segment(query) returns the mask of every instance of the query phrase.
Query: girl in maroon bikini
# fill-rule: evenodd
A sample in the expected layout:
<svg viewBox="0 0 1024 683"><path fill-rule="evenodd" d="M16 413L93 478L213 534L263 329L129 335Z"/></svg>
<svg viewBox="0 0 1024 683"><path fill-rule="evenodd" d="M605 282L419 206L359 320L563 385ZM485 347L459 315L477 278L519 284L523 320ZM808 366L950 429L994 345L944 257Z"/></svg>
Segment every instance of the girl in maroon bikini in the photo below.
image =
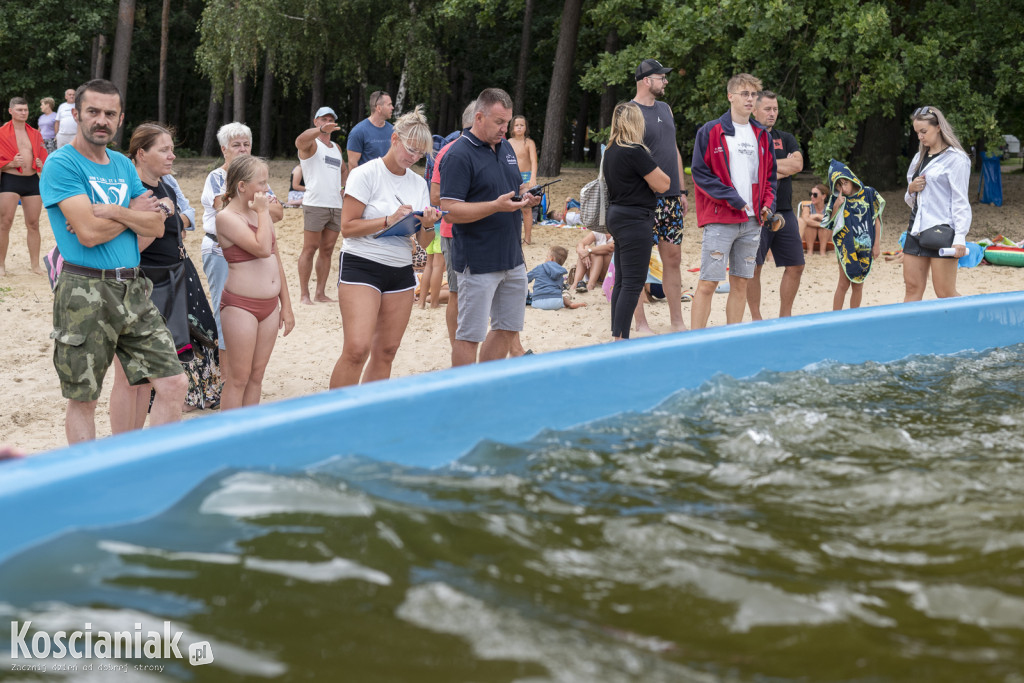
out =
<svg viewBox="0 0 1024 683"><path fill-rule="evenodd" d="M229 265L229 274L220 304L222 325L226 344L232 351L228 359L229 366L221 401L222 410L260 403L263 377L280 328L286 336L295 325L284 272L278 252L267 200L268 168L264 160L250 156L239 156L227 168L224 199L225 207L217 216L216 226L219 244Z"/></svg>

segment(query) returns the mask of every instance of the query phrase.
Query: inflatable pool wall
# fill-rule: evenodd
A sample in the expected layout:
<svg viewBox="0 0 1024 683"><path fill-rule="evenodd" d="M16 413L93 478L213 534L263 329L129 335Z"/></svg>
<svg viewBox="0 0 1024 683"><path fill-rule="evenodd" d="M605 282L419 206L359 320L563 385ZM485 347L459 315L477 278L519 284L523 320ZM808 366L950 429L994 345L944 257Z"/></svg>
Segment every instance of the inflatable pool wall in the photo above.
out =
<svg viewBox="0 0 1024 683"><path fill-rule="evenodd" d="M75 527L93 527L138 521L164 511L211 474L226 468L300 469L337 455L357 455L429 468L454 460L481 441L522 442L546 428L560 429L623 412L648 410L678 390L696 387L719 373L746 378L766 369L789 372L828 359L851 363L893 361L915 354L944 354L1012 345L1024 341L1024 293L1007 293L796 317L601 345L419 375L303 397L95 441L0 466L0 541L0 559ZM600 401L566 400L569 387L576 396L602 396Z"/></svg>

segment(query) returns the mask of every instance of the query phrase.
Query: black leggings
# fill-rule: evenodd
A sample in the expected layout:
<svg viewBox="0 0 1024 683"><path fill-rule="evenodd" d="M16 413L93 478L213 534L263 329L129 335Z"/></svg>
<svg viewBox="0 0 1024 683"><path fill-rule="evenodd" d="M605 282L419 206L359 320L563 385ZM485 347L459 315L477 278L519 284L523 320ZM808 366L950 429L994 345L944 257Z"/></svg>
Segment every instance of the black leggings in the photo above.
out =
<svg viewBox="0 0 1024 683"><path fill-rule="evenodd" d="M614 239L614 254L615 276L611 302L612 337L629 338L632 317L647 278L653 243L654 210L631 206L622 206L611 204L607 212L607 223L609 232Z"/></svg>

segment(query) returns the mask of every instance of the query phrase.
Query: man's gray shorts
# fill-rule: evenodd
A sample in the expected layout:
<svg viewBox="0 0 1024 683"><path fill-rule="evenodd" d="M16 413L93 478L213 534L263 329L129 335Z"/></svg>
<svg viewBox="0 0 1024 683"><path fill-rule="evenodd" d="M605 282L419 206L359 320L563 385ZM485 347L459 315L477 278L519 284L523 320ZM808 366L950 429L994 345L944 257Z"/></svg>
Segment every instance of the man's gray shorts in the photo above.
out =
<svg viewBox="0 0 1024 683"><path fill-rule="evenodd" d="M325 228L340 233L340 226L341 208L318 207L303 205L302 208L303 214L304 230L314 232L322 232Z"/></svg>
<svg viewBox="0 0 1024 683"><path fill-rule="evenodd" d="M460 287L458 303L458 321L456 340L479 343L484 341L488 332L488 318L491 329L517 332L523 330L525 317L525 303L528 287L526 266L522 264L513 269L482 274L471 274L469 268L458 274Z"/></svg>
<svg viewBox="0 0 1024 683"><path fill-rule="evenodd" d="M451 256L451 247L453 238L447 238L441 235L440 240L440 248L446 264L447 280L450 294L457 294L458 290L458 274L453 268Z"/></svg>
<svg viewBox="0 0 1024 683"><path fill-rule="evenodd" d="M202 255L203 266L210 292L210 302L217 328L219 349L224 350L225 346L220 314L220 303L228 276L229 266L223 256L212 252L207 252Z"/></svg>
<svg viewBox="0 0 1024 683"><path fill-rule="evenodd" d="M752 218L743 223L735 224L707 224L702 231L702 248L700 280L720 282L726 280L728 266L730 274L737 277L748 279L753 277L761 230L760 224Z"/></svg>

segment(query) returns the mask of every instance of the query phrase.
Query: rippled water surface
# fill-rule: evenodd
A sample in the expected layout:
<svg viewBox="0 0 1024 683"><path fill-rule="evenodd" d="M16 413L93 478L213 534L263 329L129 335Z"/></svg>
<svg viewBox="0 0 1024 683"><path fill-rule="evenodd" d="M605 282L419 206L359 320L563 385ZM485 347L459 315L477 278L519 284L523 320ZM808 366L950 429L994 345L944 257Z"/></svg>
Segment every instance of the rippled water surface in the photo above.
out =
<svg viewBox="0 0 1024 683"><path fill-rule="evenodd" d="M230 472L205 482L170 512L143 524L66 537L0 567L0 616L33 621L36 629L128 627L171 619L187 633L181 643L209 640L217 661L204 668L172 663L160 674L131 672L97 681L176 677L189 680L466 681L1024 681L1024 347L956 357L918 358L891 364L832 365L741 381L723 378L674 397L650 413L624 415L575 430L546 433L526 445L483 444L447 468L427 471L347 457L302 473ZM10 667L0 651L0 676Z"/></svg>

